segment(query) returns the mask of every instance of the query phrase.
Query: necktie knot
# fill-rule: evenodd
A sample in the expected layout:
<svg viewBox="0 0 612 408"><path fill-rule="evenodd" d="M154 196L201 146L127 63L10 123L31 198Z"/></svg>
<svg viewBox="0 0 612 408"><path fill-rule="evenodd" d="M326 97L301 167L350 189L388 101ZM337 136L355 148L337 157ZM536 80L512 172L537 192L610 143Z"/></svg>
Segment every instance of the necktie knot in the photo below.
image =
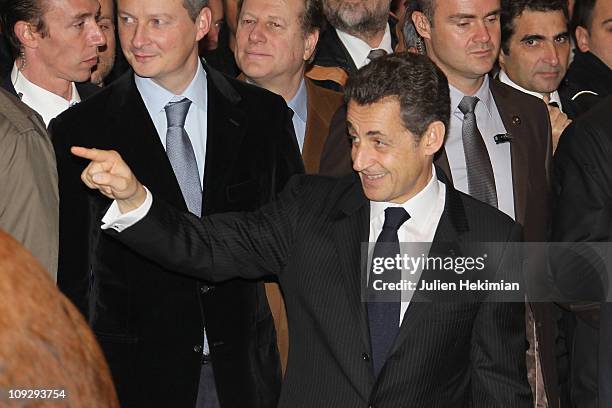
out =
<svg viewBox="0 0 612 408"><path fill-rule="evenodd" d="M383 56L387 54L387 52L383 49L374 49L369 52L368 57L369 60L372 61Z"/></svg>
<svg viewBox="0 0 612 408"><path fill-rule="evenodd" d="M410 219L410 216L406 210L402 207L389 207L385 209L385 220L383 225L383 229L392 229L395 231L397 231L401 225L405 222Z"/></svg>
<svg viewBox="0 0 612 408"><path fill-rule="evenodd" d="M186 119L191 103L191 101L187 98L182 99L182 100L174 102L170 102L164 107L168 124L168 128L175 127L184 127Z"/></svg>
<svg viewBox="0 0 612 408"><path fill-rule="evenodd" d="M465 115L469 114L474 113L476 104L478 103L479 99L478 97L464 96L458 106L459 110Z"/></svg>

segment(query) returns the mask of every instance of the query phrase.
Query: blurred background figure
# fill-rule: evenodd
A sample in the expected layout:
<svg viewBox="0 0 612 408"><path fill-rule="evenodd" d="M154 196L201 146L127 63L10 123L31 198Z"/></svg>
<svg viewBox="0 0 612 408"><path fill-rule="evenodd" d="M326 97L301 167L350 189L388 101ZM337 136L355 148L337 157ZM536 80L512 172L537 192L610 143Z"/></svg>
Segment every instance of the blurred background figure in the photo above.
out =
<svg viewBox="0 0 612 408"><path fill-rule="evenodd" d="M5 391L11 388L56 390L64 392L65 398L49 399L47 404L42 400L28 400L27 406L50 406L101 408L119 407L108 367L90 329L75 308L59 291L38 262L22 247L8 235L0 231L0 391L0 405L4 406Z"/></svg>
<svg viewBox="0 0 612 408"><path fill-rule="evenodd" d="M406 0L404 3L404 8L402 16L398 21L397 28L398 42L394 52L406 51L423 55L427 54L426 53L425 45L423 40L418 33L412 20L412 13L420 8L416 0Z"/></svg>
<svg viewBox="0 0 612 408"><path fill-rule="evenodd" d="M574 59L559 90L562 99L565 105L570 106L577 116L585 112L612 93L612 0L575 0L571 24L571 35L573 36L576 48Z"/></svg>
<svg viewBox="0 0 612 408"><path fill-rule="evenodd" d="M395 33L395 24L397 20L390 14L390 0L322 0L324 14L329 24L321 34L313 63L307 73L308 77L315 81L317 85L340 92L349 76L374 59L386 54L392 53L396 42Z"/></svg>
<svg viewBox="0 0 612 408"><path fill-rule="evenodd" d="M210 32L199 42L199 55L204 58L209 65L232 77L236 77L240 74L240 70L237 65L234 55L236 40L238 5L238 0L210 0L208 6L211 10L212 19Z"/></svg>
<svg viewBox="0 0 612 408"><path fill-rule="evenodd" d="M105 85L105 80L109 75L113 69L116 53L115 9L116 7L114 0L99 0L100 4L100 16L98 24L106 40L106 44L98 48L98 63L94 68L92 72L90 82L101 87Z"/></svg>
<svg viewBox="0 0 612 408"><path fill-rule="evenodd" d="M210 30L204 38L200 42L200 51L211 51L217 49L219 42L219 35L222 28L224 24L224 15L223 4L222 0L209 0L208 6L211 10L212 17Z"/></svg>

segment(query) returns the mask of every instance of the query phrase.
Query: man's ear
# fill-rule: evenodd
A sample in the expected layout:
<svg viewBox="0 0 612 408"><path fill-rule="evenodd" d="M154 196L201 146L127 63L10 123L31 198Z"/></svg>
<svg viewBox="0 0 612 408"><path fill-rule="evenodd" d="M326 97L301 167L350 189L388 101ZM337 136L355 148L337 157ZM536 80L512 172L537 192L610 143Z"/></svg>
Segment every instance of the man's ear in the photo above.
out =
<svg viewBox="0 0 612 408"><path fill-rule="evenodd" d="M418 34L422 37L431 40L431 23L424 13L418 11L414 11L411 16L414 26L416 29Z"/></svg>
<svg viewBox="0 0 612 408"><path fill-rule="evenodd" d="M590 45L589 47L590 40L590 36L588 31L585 27L577 26L575 30L576 45L582 52L586 52L590 50Z"/></svg>
<svg viewBox="0 0 612 408"><path fill-rule="evenodd" d="M29 48L37 48L39 40L41 36L38 32L34 31L32 26L30 23L23 21L19 21L15 23L14 30L15 34L23 46Z"/></svg>
<svg viewBox="0 0 612 408"><path fill-rule="evenodd" d="M314 29L312 32L306 33L304 40L305 49L303 57L303 61L310 61L315 52L319 37L320 32L319 29Z"/></svg>
<svg viewBox="0 0 612 408"><path fill-rule="evenodd" d="M420 144L425 154L433 156L437 152L438 152L443 145L445 136L446 129L444 124L440 121L436 121L429 124L425 132L423 133Z"/></svg>
<svg viewBox="0 0 612 408"><path fill-rule="evenodd" d="M212 19L211 11L209 7L203 7L202 9L196 18L195 22L196 26L196 41L200 41L209 31L211 27L211 23Z"/></svg>

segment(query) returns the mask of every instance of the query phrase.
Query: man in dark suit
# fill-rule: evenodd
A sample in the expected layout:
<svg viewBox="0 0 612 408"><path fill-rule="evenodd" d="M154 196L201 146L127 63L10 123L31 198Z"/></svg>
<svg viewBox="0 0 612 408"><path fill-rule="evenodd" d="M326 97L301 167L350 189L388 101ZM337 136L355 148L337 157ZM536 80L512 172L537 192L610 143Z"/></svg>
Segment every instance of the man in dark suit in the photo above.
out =
<svg viewBox="0 0 612 408"><path fill-rule="evenodd" d="M612 121L609 116L612 109L612 96L609 96L569 126L560 141L555 158L555 183L556 203L554 215L552 241L557 242L610 242L612 238L611 232L612 174L608 152L612 149ZM604 303L601 308L596 304L588 308L578 304L572 304L568 307L572 313L569 329L572 338L569 366L569 385L568 390L572 405L576 407L607 407L612 405L612 386L610 382L612 371L612 351L611 346L612 310L609 303ZM578 278L573 287L584 287L586 283L580 270L571 273ZM583 261L579 266L584 267Z"/></svg>
<svg viewBox="0 0 612 408"><path fill-rule="evenodd" d="M180 214L146 191L116 153L73 148L74 154L94 160L81 175L85 183L116 199L106 215L104 227L133 249L175 270L219 280L240 276L254 278L270 272L278 276L286 297L290 332L289 360L279 407L296 407L530 407L532 403L524 364L524 302L482 302L487 290L461 302L422 302L429 294L419 289L411 300L395 297L384 302L361 301L361 271L368 266L360 250L362 242L378 240L373 254L394 242L399 256L399 242L432 242L429 256L437 254L449 242L460 257L469 242L507 242L520 238L520 227L498 211L438 181L432 162L434 154L442 147L449 115L448 84L443 74L427 57L405 54L384 56L356 73L347 83L348 119L354 168L360 175L337 179L307 176L293 178L278 200L255 212L212 217L201 220ZM500 266L501 251L489 252L487 269L495 280L509 272ZM445 281L458 277L454 272L433 269L422 270L421 282L436 276ZM126 216L137 220L136 224L124 223Z"/></svg>
<svg viewBox="0 0 612 408"><path fill-rule="evenodd" d="M60 201L60 235L59 286L87 317L108 359L122 407L193 407L197 403L197 407L275 407L278 399L280 371L274 328L263 285L239 280L221 285L212 285L181 273L172 274L99 233L99 219L110 202L86 191L78 180L85 163L71 158L68 148L74 144L118 150L154 192L181 210L188 210L199 216L219 212L254 209L273 198L293 173L303 171L287 108L281 98L269 92L226 77L202 63L197 56L197 42L210 28L210 12L204 0L187 2L180 0L120 0L118 4L119 34L122 48L134 71L130 71L90 99L56 119L50 126L58 162Z"/></svg>
<svg viewBox="0 0 612 408"><path fill-rule="evenodd" d="M98 62L98 47L105 46L106 40L97 23L101 5L95 0L15 0L3 2L0 12L2 30L7 39L14 62L8 75L2 77L1 86L18 97L31 108L41 115L46 126L55 117L65 110L96 92L98 88L86 82L90 79L92 69Z"/></svg>
<svg viewBox="0 0 612 408"><path fill-rule="evenodd" d="M425 42L427 53L448 77L451 97L451 118L447 141L436 161L457 189L500 209L523 226L525 241L544 242L548 237L550 198L551 135L550 122L545 104L536 98L516 90L488 76L498 56L501 41L499 16L501 4L499 0L436 1L432 0L417 0L419 8L412 15L414 25ZM531 303L527 317L529 348L527 358L534 395L540 396L539 404L557 405L557 379L554 346L555 339L554 308L546 303ZM539 365L536 354L536 341L539 342Z"/></svg>

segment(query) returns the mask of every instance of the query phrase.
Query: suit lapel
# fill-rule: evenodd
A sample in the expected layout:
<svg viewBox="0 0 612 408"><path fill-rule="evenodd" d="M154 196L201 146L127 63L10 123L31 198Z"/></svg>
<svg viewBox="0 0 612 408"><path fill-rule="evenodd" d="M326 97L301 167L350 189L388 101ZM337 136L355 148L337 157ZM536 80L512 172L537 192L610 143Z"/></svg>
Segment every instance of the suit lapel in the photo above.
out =
<svg viewBox="0 0 612 408"><path fill-rule="evenodd" d="M318 95L315 86L309 79L305 79L307 98L307 121L306 125L304 145L302 153L302 157L305 168L307 174L315 174L319 172L321 155L328 135L329 123L324 118L319 111L319 106L322 105Z"/></svg>
<svg viewBox="0 0 612 408"><path fill-rule="evenodd" d="M341 269L346 281L345 289L348 302L353 308L349 316L356 316L356 322L359 326L363 350L370 350L370 340L367 317L366 304L361 300L363 268L367 266L367 251L363 259L362 243L367 243L369 238L369 202L362 192L360 183L355 175L355 181L352 187L342 198L338 206L339 210L332 228L336 250L339 256Z"/></svg>
<svg viewBox="0 0 612 408"><path fill-rule="evenodd" d="M123 156L141 182L145 185L156 195L163 197L166 201L180 209L186 210L187 208L172 168L158 134L134 81L133 73L131 70L117 80L113 96L108 99L119 103L109 106L109 123L106 138L109 142L109 148L116 148Z"/></svg>
<svg viewBox="0 0 612 408"><path fill-rule="evenodd" d="M528 179L529 171L528 148L527 144L528 138L524 137L524 133L528 131L522 121L520 107L511 100L506 86L494 79L490 79L490 89L503 122L506 132L510 134L512 138L510 145L511 151L511 163L513 182L515 213L515 219L522 224L524 220L527 201Z"/></svg>
<svg viewBox="0 0 612 408"><path fill-rule="evenodd" d="M235 156L240 151L239 147L243 138L248 124L246 114L237 106L241 99L237 92L222 74L204 64L207 74L208 99L207 126L207 137L206 158L203 187L203 215L212 211L211 193L224 190L225 173L234 166Z"/></svg>

